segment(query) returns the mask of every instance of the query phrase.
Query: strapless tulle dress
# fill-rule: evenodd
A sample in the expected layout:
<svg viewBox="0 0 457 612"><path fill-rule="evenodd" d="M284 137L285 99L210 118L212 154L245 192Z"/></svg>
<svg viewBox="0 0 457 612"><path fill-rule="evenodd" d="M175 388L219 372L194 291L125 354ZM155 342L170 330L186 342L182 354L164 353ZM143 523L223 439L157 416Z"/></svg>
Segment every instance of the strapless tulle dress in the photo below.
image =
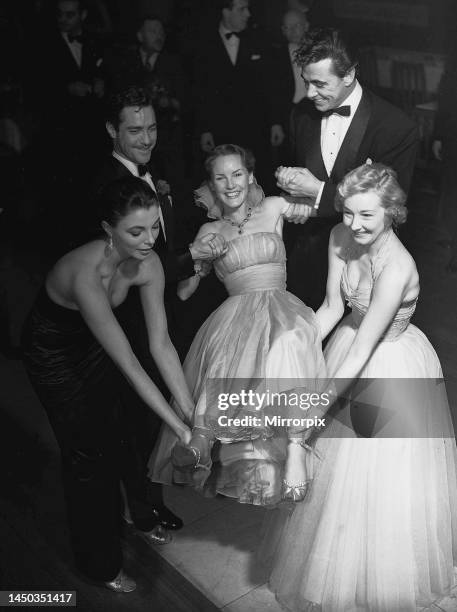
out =
<svg viewBox="0 0 457 612"><path fill-rule="evenodd" d="M418 437L397 437L359 438L344 423L343 417L333 421L325 435L317 441L316 449L323 458L305 501L295 506L292 512L275 510L267 520L261 558L268 559L272 569L269 586L285 609L295 612L344 612L348 611L393 612L408 612L428 606L438 598L448 593L454 584L454 567L457 554L457 457L453 428L443 383L434 396L435 400L426 406L433 419L420 415L421 423ZM417 304L415 300L401 305L390 326L360 375L361 379L416 379L420 389L429 389L420 379L443 379L438 357L425 335L409 321ZM336 371L344 359L369 306L372 287L383 266L391 242L387 240L372 269L372 285L362 290L351 287L346 266L342 275L341 288L352 310L335 331L324 352L330 376Z"/></svg>
<svg viewBox="0 0 457 612"><path fill-rule="evenodd" d="M184 363L184 372L198 410L204 402L205 422L220 442L218 455L211 475L205 483L206 490L236 498L238 501L260 505L278 502L286 449L286 431L284 427L271 428L262 417L262 411L250 405L230 406L222 410L216 398L221 388L227 393L237 393L249 389L275 392L291 388L291 380L314 379L325 376L325 365L321 348L321 339L314 312L286 290L285 251L281 237L277 233L262 232L240 236L230 242L228 251L214 263L216 273L227 289L229 297L206 321L197 333ZM173 483L173 470L169 456L177 438L165 425L150 461L150 480L166 483ZM247 417L241 425L230 424L230 419Z"/></svg>

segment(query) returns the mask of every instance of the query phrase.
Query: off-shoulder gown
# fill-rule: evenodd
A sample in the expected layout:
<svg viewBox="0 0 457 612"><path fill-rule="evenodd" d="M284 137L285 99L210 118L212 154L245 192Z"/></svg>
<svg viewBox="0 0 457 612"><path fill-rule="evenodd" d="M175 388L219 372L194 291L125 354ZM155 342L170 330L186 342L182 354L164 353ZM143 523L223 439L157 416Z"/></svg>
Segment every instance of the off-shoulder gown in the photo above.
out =
<svg viewBox="0 0 457 612"><path fill-rule="evenodd" d="M185 375L198 409L204 401L206 414L205 422L213 431L220 442L219 458L207 483L213 491L235 498L242 503L269 504L278 501L286 448L286 433L284 428L273 429L265 424L261 411L248 406L232 407L222 411L215 397L215 391L222 388L227 392L239 392L243 389L266 390L273 392L290 388L292 381L324 377L326 372L321 347L321 340L314 312L286 290L285 251L282 238L275 232L261 232L240 236L229 242L228 251L214 263L216 274L226 287L229 297L206 321L197 333L184 363ZM174 475L169 455L177 437L165 425L150 462L150 478L154 481L172 484ZM261 425L230 426L218 420L221 415L230 418L252 416L259 418Z"/></svg>
<svg viewBox="0 0 457 612"><path fill-rule="evenodd" d="M457 551L457 457L454 433L438 358L426 336L410 322L417 302L413 300L401 304L391 324L360 375L362 380L415 379L406 383L419 401L411 402L404 396L399 403L399 413L404 404L409 411L411 437L390 437L358 438L344 424L344 418L334 420L325 436L318 440L316 448L323 459L305 501L296 505L291 513L286 510L273 512L265 527L265 536L260 558L269 559L271 566L270 587L286 610L297 612L344 612L348 611L409 612L429 606L438 598L448 593L454 584L454 567ZM370 303L372 287L384 264L391 242L387 240L372 269L372 285L364 289L353 288L349 281L347 264L342 275L341 289L352 310L333 334L324 352L330 376L337 370L346 356Z"/></svg>

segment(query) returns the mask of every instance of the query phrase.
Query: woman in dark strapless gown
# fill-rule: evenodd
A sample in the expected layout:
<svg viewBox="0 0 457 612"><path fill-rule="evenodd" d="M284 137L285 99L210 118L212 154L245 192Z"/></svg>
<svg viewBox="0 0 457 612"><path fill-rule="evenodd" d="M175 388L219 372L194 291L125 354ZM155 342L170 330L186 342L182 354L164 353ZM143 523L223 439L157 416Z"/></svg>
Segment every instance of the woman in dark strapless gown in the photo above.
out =
<svg viewBox="0 0 457 612"><path fill-rule="evenodd" d="M135 589L135 582L123 573L120 539L120 520L121 512L120 481L122 476L124 447L118 383L123 374L149 408L160 416L183 442L190 440L190 431L177 414L191 416L193 405L176 352L168 337L163 301L163 273L159 259L152 249L159 230L159 211L157 199L150 187L139 178L131 177L112 182L104 191L100 216L107 240L95 240L63 256L50 272L25 325L23 342L26 367L32 384L48 415L62 453L64 490L67 504L69 528L77 567L87 576L118 592L126 592ZM133 285L138 286L144 308L151 352L165 381L176 399L176 411L172 410L138 362L116 318L116 313Z"/></svg>
<svg viewBox="0 0 457 612"><path fill-rule="evenodd" d="M222 392L226 395L246 391L278 393L292 386L326 376L319 331L313 311L286 290L285 250L282 238L283 221L291 206L281 197L266 198L254 181L251 163L244 150L233 145L219 145L209 159L207 164L211 185L199 192L201 201L215 221L202 226L197 237L213 232L222 234L227 241L228 251L214 262L215 271L230 296L205 322L194 339L183 366L196 406L192 421L194 429L187 465L179 469L186 460L186 448L180 453L175 434L166 426L150 460L150 477L153 481L186 483L208 492L224 494L246 504L271 505L280 501L282 494L293 499L303 494L305 483L296 467L306 453L296 442L293 429L281 424L276 427L266 420L265 406L257 408L252 405L220 407L217 396ZM200 279L197 275L180 284L178 291L183 299L196 290ZM214 461L211 466L209 448L216 439ZM287 418L287 407L276 413Z"/></svg>

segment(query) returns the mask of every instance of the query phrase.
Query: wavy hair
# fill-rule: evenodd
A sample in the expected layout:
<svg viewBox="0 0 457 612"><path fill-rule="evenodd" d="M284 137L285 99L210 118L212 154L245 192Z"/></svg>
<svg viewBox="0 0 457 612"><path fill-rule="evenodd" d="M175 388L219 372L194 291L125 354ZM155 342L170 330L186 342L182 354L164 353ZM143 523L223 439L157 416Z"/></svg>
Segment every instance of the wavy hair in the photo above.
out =
<svg viewBox="0 0 457 612"><path fill-rule="evenodd" d="M346 175L339 184L337 188L337 194L335 200L335 210L342 212L345 200L353 195L371 192L375 193L379 196L381 205L385 210L387 215L391 220L392 224L395 228L406 221L407 216L406 199L406 194L400 186L397 180L397 174L392 168L380 163L375 163L371 164L365 164L353 170Z"/></svg>

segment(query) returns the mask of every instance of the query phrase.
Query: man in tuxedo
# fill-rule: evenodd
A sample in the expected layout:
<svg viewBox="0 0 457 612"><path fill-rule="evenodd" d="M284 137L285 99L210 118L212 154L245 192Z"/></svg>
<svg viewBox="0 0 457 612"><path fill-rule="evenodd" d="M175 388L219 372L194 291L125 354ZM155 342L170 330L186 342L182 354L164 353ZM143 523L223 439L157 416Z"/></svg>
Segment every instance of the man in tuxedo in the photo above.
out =
<svg viewBox="0 0 457 612"><path fill-rule="evenodd" d="M141 84L151 96L158 121L158 141L155 153L159 156L168 176L175 184L175 188L181 184L185 173L183 153L183 118L187 118L186 113L189 107L188 92L189 88L179 56L165 49L166 35L164 26L159 17L153 14L148 14L139 19L135 34L138 45L116 48L106 57L104 65L111 88L118 90L133 84Z"/></svg>
<svg viewBox="0 0 457 612"><path fill-rule="evenodd" d="M202 41L196 57L195 70L196 118L198 136L201 150L206 153L210 152L215 145L230 142L252 149L256 159L257 174L262 185L269 177L269 155L271 136L271 123L268 100L269 88L276 85L267 84L266 73L266 47L256 28L247 28L250 16L249 0L217 0L220 11L220 21Z"/></svg>
<svg viewBox="0 0 457 612"><path fill-rule="evenodd" d="M84 23L87 16L87 10L82 0L58 0L56 7L57 28L37 56L41 66L37 68L37 78L45 78L39 89L43 110L50 125L55 126L58 131L59 140L73 156L87 159L89 152L83 150L89 133L92 141L97 133L95 127L100 117L101 109L100 100L104 93L104 84L102 70L102 53L96 40L84 30ZM68 159L67 155L66 162L68 168ZM67 141L71 141L70 148Z"/></svg>
<svg viewBox="0 0 457 612"><path fill-rule="evenodd" d="M102 70L102 53L96 40L84 28L87 10L81 0L59 0L56 4L56 22L48 35L44 34L29 53L30 72L29 89L32 103L38 114L41 133L37 140L40 144L33 171L37 178L35 189L44 210L39 220L47 247L53 250L53 256L69 250L76 236L75 225L71 224L62 237L55 227L55 217L61 209L63 197L68 208L77 207L86 194L84 189L95 162L103 149L104 134L101 121L102 113L101 99L104 93L104 84Z"/></svg>
<svg viewBox="0 0 457 612"><path fill-rule="evenodd" d="M210 260L222 254L225 248L224 241L220 235L211 234L180 250L175 245L175 227L169 186L159 175L150 157L156 144L157 126L151 99L143 88L130 87L111 96L108 104L106 127L113 144L112 154L106 159L92 187L92 202L96 201L97 195L103 186L112 181L131 174L142 177L158 195L160 206L160 221L161 229L155 247L163 265L166 285L164 298L170 335L175 344L179 338L176 332L180 322L177 308L176 281L194 275L194 260ZM160 427L160 420L145 405L126 382L122 392L122 401L125 411L124 443L125 453L125 471L123 479L133 523L153 542L162 543L168 542L168 536L164 529L179 529L183 522L163 504L162 485L150 483L147 477L147 463ZM133 286L124 304L115 311L135 353L146 371L165 396L169 393L162 380L149 351L148 336L138 290Z"/></svg>
<svg viewBox="0 0 457 612"><path fill-rule="evenodd" d="M291 122L291 146L294 168L277 168L278 186L293 197L302 198L307 204L308 222L298 229L286 227L286 241L288 252L288 288L314 309L319 307L324 298L327 273L327 249L330 230L340 220L334 207L336 187L347 172L369 161L385 163L396 170L400 184L407 193L411 181L419 138L416 125L400 110L361 87L356 77L356 57L338 30L316 29L309 33L297 53L297 60L301 68L307 96L293 111Z"/></svg>

